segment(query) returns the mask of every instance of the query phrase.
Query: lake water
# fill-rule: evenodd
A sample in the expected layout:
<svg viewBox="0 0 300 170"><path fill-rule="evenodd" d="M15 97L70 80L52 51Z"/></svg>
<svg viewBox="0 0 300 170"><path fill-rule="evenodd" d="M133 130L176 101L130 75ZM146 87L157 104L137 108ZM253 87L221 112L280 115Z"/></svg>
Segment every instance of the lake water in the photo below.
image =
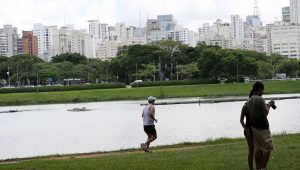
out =
<svg viewBox="0 0 300 170"><path fill-rule="evenodd" d="M107 102L76 104L64 104L10 107L0 107L0 112L11 110L23 110L23 112L0 113L0 159L17 158L58 154L64 154L79 153L99 151L108 151L132 148L138 148L140 143L144 142L146 138L143 128L141 114L143 107L139 105L146 101L124 101L120 102ZM156 116L158 120L156 126L158 134L158 138L153 144L154 146L172 144L183 142L198 142L223 137L243 137L243 131L239 122L241 108L244 102L227 102L225 103L203 104L165 105L160 105L156 106ZM282 100L276 101L277 109L271 110L269 116L270 128L273 134L282 132L291 133L300 133L300 99L292 99L290 100ZM84 112L71 112L67 110L75 107L85 107L93 110ZM295 94L291 95L272 95L277 97L284 96L300 96L300 94ZM174 100L192 100L190 99L171 99Z"/></svg>

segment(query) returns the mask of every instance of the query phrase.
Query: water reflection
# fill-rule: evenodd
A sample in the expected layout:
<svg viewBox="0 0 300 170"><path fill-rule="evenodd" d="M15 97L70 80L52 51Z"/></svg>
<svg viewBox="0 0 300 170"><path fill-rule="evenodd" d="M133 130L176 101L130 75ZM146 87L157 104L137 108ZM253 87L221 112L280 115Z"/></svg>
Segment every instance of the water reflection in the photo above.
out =
<svg viewBox="0 0 300 170"><path fill-rule="evenodd" d="M0 155L0 159L37 156L53 154L62 154L77 153L99 151L107 151L138 147L140 143L144 141L146 137L143 131L141 114L143 106L139 106L145 101L128 101L126 102L108 102L76 104L68 104L29 106L9 107L1 107L0 111L11 110L9 109L25 110L21 112L4 113L0 114L0 146L1 150ZM158 123L156 126L158 133L158 140L154 142L154 145L163 145L184 142L196 142L203 141L209 138L230 137L243 137L242 129L239 123L240 110L244 102L231 102L228 103L200 104L172 105L156 106ZM292 133L300 133L300 99L284 100L276 101L277 109L270 112L269 116L270 128L273 133L279 133L283 132ZM84 112L71 112L67 109L87 107L90 111ZM182 100L192 100L190 99L179 99Z"/></svg>

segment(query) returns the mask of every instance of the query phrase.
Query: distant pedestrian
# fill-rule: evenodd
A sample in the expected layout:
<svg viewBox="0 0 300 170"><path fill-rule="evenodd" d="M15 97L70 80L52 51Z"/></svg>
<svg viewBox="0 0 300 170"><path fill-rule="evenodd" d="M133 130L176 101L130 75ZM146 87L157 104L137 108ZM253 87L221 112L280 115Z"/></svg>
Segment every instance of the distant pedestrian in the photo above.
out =
<svg viewBox="0 0 300 170"><path fill-rule="evenodd" d="M251 120L252 126L253 135L253 139L255 154L256 169L259 170L265 170L270 156L270 154L273 149L273 145L271 133L269 129L269 123L267 117L269 113L270 107L275 107L274 102L272 99L267 105L262 97L262 95L264 91L264 86L262 82L258 81L254 83L253 88L254 95L247 101L247 111Z"/></svg>
<svg viewBox="0 0 300 170"><path fill-rule="evenodd" d="M253 133L251 127L252 124L251 121L247 108L247 102L243 105L240 118L240 122L244 130L244 135L246 139L248 146L248 166L250 170L254 170L253 166L254 152L253 135ZM253 95L253 91L252 89L249 95L249 97L250 99ZM244 122L244 120L246 117L246 122Z"/></svg>
<svg viewBox="0 0 300 170"><path fill-rule="evenodd" d="M148 105L144 107L142 114L144 129L144 130L148 137L146 142L141 144L142 149L146 152L149 152L150 143L157 139L157 135L155 127L154 122L157 122L157 120L155 117L155 107L154 105L156 98L152 96L151 96L149 97L148 98Z"/></svg>

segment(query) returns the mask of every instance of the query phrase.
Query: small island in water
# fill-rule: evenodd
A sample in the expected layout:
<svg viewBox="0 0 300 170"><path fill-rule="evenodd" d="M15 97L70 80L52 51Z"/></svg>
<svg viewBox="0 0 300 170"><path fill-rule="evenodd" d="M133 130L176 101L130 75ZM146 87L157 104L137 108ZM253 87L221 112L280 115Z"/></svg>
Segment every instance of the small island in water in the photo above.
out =
<svg viewBox="0 0 300 170"><path fill-rule="evenodd" d="M80 112L81 111L89 111L92 109L86 109L86 107L78 108L80 107L76 107L72 109L68 109L68 111Z"/></svg>

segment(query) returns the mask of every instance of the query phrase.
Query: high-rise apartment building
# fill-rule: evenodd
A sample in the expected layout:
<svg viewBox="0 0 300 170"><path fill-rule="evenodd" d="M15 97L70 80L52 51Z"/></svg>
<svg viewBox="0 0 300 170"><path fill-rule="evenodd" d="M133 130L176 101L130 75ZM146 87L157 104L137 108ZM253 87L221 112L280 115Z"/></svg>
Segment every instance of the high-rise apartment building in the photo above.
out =
<svg viewBox="0 0 300 170"><path fill-rule="evenodd" d="M17 43L17 52L18 56L19 54L23 54L23 39L22 38L18 38Z"/></svg>
<svg viewBox="0 0 300 170"><path fill-rule="evenodd" d="M7 36L4 30L5 29L0 29L0 56L8 56L8 45Z"/></svg>
<svg viewBox="0 0 300 170"><path fill-rule="evenodd" d="M241 19L239 15L231 15L231 39L232 39L231 43L231 48L236 48L240 49L242 48L242 44L244 37L244 23L242 19Z"/></svg>
<svg viewBox="0 0 300 170"><path fill-rule="evenodd" d="M219 46L223 48L230 48L231 36L231 28L229 23L222 23L222 20L218 19L213 23L213 24L211 27L209 23L202 24L204 25L202 27L198 29L199 37L199 42L203 42L208 45L212 45Z"/></svg>
<svg viewBox="0 0 300 170"><path fill-rule="evenodd" d="M215 34L216 34L213 30L213 29L212 25L211 27L209 23L204 23L202 27L198 29L199 39L200 42L203 42L208 45L210 44L210 40L214 39Z"/></svg>
<svg viewBox="0 0 300 170"><path fill-rule="evenodd" d="M60 53L59 44L59 31L57 27L58 26L45 26L39 23L38 24L34 24L33 33L33 35L37 37L38 41L38 57L46 61L50 61L52 57Z"/></svg>
<svg viewBox="0 0 300 170"><path fill-rule="evenodd" d="M87 34L85 30L75 30L73 26L64 26L59 29L59 52L60 54L65 53L78 53L87 57L88 58L92 58L94 57L93 52L93 37L91 34Z"/></svg>
<svg viewBox="0 0 300 170"><path fill-rule="evenodd" d="M196 33L192 31L187 29L188 28L179 27L175 27L175 29L174 31L170 31L169 34L169 39L173 40L174 41L181 41L181 42L190 46L195 47L197 43L198 39L196 37Z"/></svg>
<svg viewBox="0 0 300 170"><path fill-rule="evenodd" d="M291 23L298 24L300 23L300 0L290 0L290 17Z"/></svg>
<svg viewBox="0 0 300 170"><path fill-rule="evenodd" d="M22 36L23 50L23 54L26 54L34 56L38 56L38 39L37 37L33 35L33 31L22 31Z"/></svg>
<svg viewBox="0 0 300 170"><path fill-rule="evenodd" d="M38 56L46 61L50 61L53 56L65 53L79 53L89 58L93 58L93 37L91 34L87 34L84 30L75 30L73 25L64 26L59 29L55 26L45 26L41 24L34 24L33 34L37 37L38 43Z"/></svg>
<svg viewBox="0 0 300 170"><path fill-rule="evenodd" d="M127 41L127 28L125 23L123 22L118 22L120 23L116 23L115 26L115 31L116 35L118 38L119 42L123 42Z"/></svg>
<svg viewBox="0 0 300 170"><path fill-rule="evenodd" d="M18 47L17 49L18 41L18 30L17 28L12 26L13 25L3 25L5 26L1 29L0 30L0 55L1 55L9 57L13 56L18 54Z"/></svg>
<svg viewBox="0 0 300 170"><path fill-rule="evenodd" d="M296 24L292 24L281 22L275 22L275 24L270 27L271 31L271 46L272 53L277 53L290 58L300 58L300 40L299 35L300 29L300 25Z"/></svg>

